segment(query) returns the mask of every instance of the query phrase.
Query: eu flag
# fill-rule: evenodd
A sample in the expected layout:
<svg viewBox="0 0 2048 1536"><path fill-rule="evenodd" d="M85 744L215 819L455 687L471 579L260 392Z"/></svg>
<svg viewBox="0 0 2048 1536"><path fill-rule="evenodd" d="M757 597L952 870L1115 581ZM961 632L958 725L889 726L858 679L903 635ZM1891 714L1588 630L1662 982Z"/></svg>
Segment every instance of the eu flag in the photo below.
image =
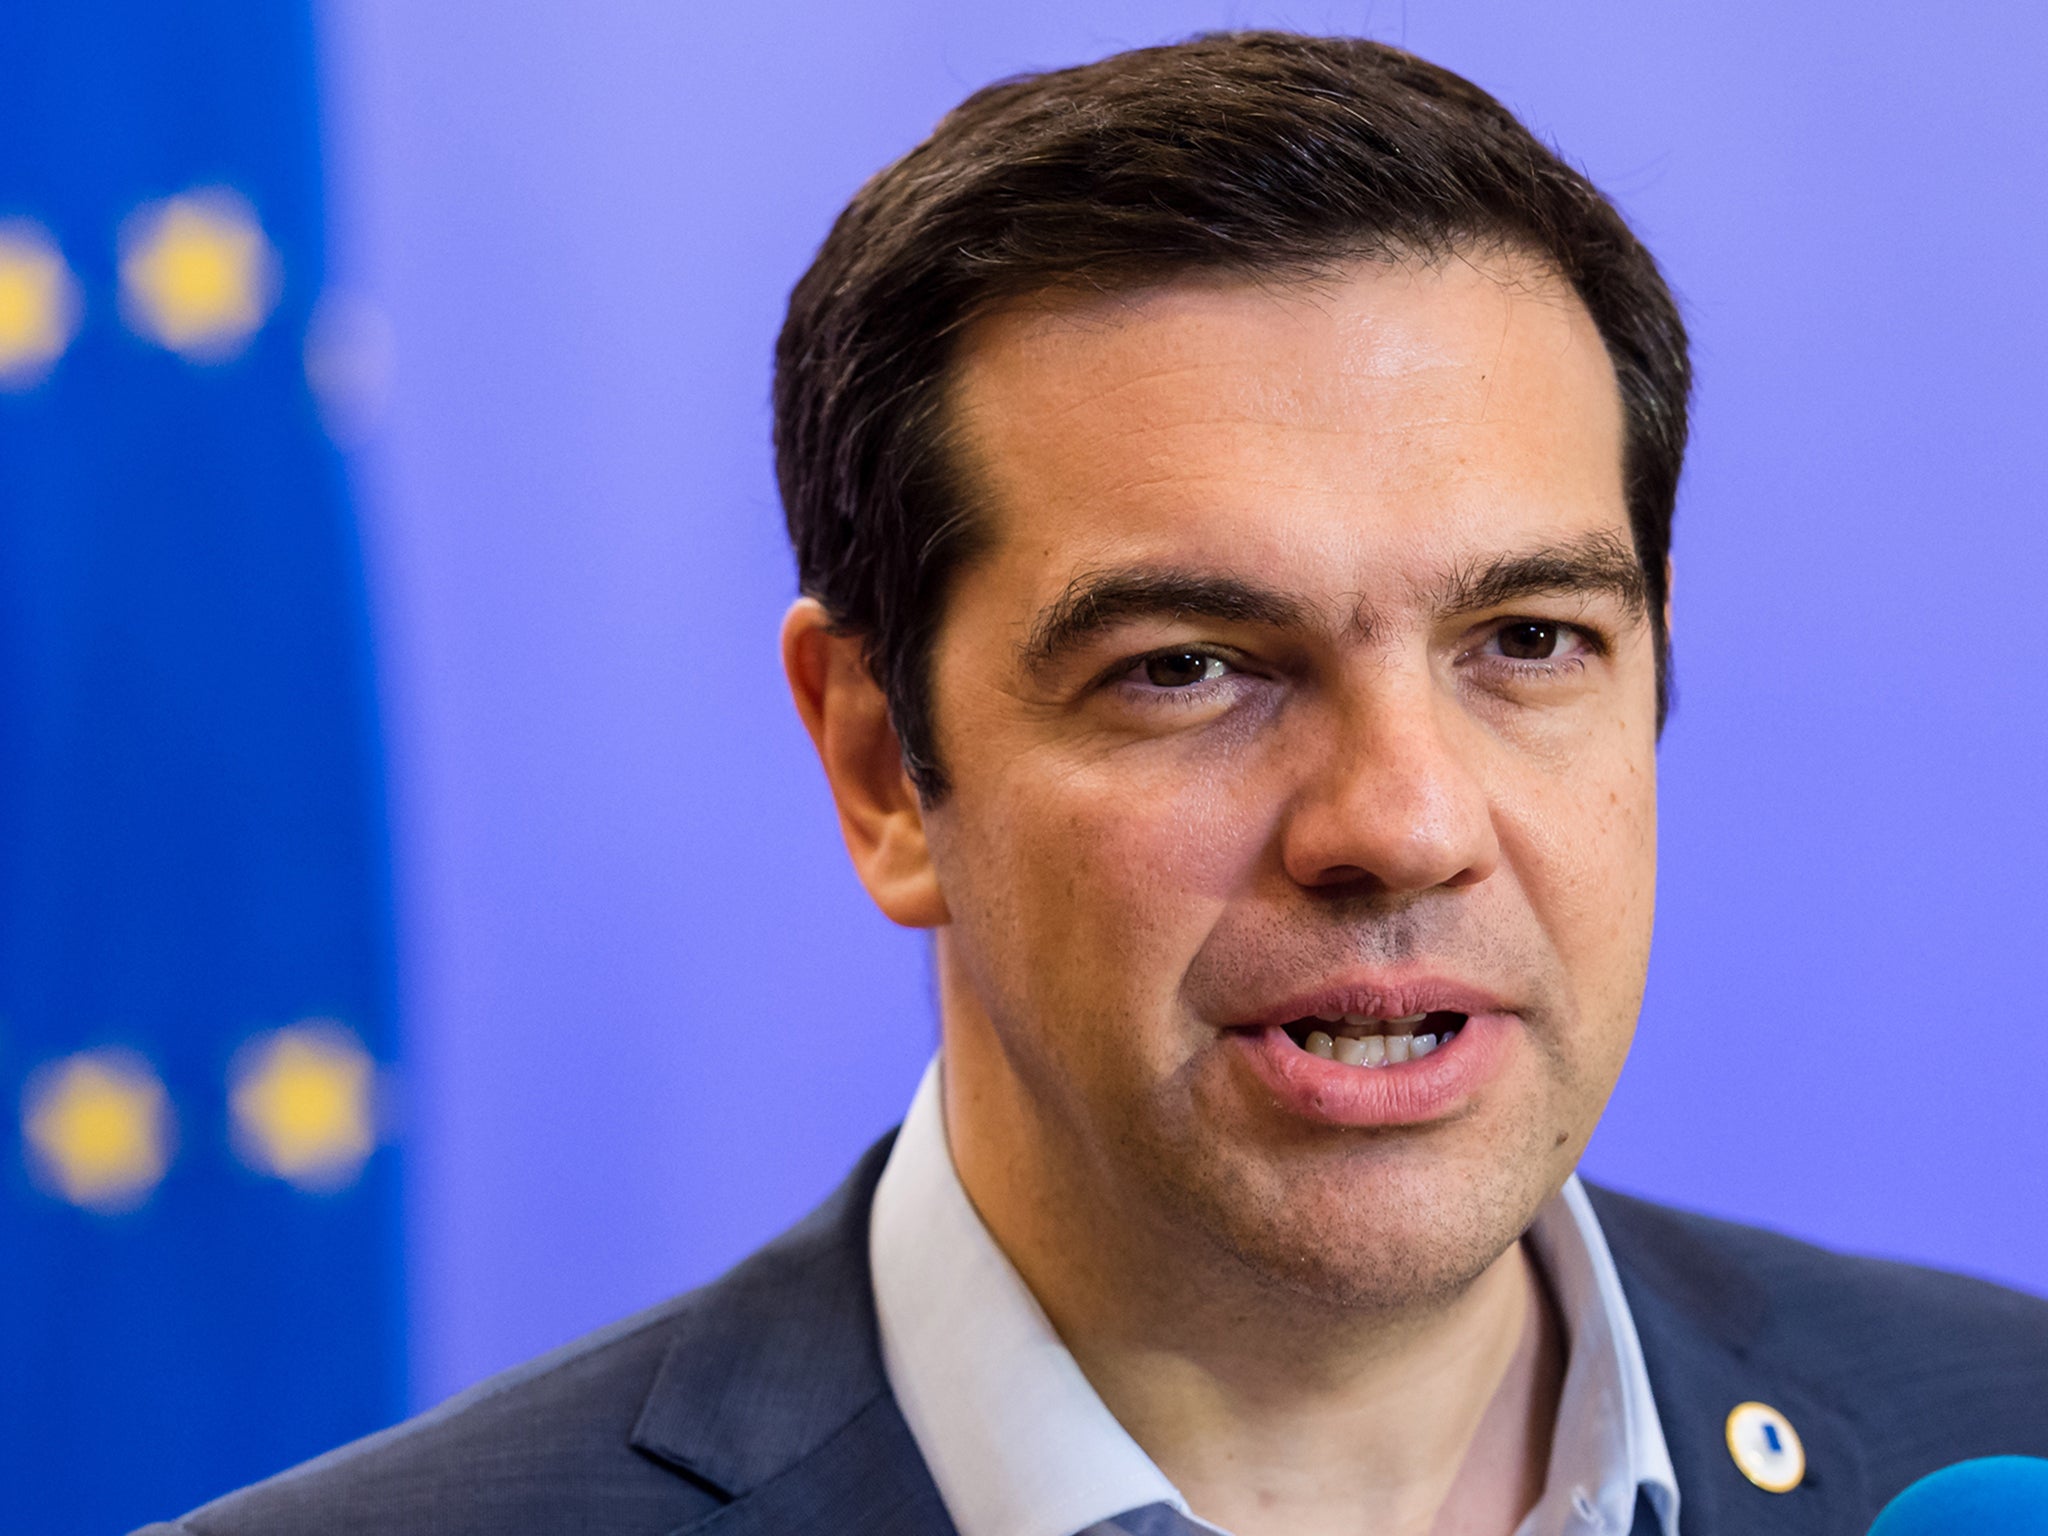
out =
<svg viewBox="0 0 2048 1536"><path fill-rule="evenodd" d="M10 1132L0 1212L0 1523L53 1536L122 1531L393 1419L403 1404L397 1169L391 1147L390 941L380 762L364 592L346 480L307 385L306 340L323 288L323 216L312 18L292 0L12 0L0 55L0 1108Z"/></svg>

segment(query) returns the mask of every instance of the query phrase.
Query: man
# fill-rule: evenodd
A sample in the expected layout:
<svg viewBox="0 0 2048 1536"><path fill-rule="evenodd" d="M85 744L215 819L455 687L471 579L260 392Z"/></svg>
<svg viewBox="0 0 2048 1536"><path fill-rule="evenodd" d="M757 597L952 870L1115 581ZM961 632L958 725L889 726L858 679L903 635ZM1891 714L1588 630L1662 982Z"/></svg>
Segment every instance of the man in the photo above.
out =
<svg viewBox="0 0 2048 1536"><path fill-rule="evenodd" d="M795 292L777 357L777 454L804 593L784 625L784 661L864 885L891 919L934 932L943 1046L903 1125L811 1220L713 1285L480 1388L425 1417L187 1516L182 1531L1168 1533L1853 1533L1912 1477L1970 1455L2048 1452L2048 1305L1960 1278L1852 1259L1584 1188L1572 1172L1620 1070L1641 1003L1654 887L1656 739L1667 699L1668 547L1689 388L1683 328L1653 262L1598 193L1469 83L1365 41L1244 33L1134 53L981 91L856 197Z"/></svg>

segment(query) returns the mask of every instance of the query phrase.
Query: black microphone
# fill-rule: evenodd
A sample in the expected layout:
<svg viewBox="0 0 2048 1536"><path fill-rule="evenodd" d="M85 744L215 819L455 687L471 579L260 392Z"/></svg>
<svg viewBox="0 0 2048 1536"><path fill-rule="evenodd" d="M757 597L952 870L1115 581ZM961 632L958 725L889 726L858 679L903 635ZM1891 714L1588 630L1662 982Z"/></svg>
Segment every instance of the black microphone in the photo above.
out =
<svg viewBox="0 0 2048 1536"><path fill-rule="evenodd" d="M1883 1508L1868 1536L2048 1536L2048 1460L2026 1456L1999 1456L1959 1462L1913 1482Z"/></svg>

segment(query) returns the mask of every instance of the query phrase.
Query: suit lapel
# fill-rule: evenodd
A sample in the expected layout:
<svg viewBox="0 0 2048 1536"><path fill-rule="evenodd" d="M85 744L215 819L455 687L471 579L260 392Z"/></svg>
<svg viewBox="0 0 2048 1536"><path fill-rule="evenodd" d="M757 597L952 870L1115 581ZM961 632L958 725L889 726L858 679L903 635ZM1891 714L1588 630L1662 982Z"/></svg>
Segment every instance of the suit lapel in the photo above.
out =
<svg viewBox="0 0 2048 1536"><path fill-rule="evenodd" d="M632 1431L632 1446L720 1497L724 1505L681 1530L728 1535L808 1530L924 1536L953 1536L938 1495L889 1389L882 1361L868 1264L867 1227L873 1192L893 1142L893 1135L872 1148L837 1192L803 1223L688 1300L675 1315L672 1340Z"/></svg>
<svg viewBox="0 0 2048 1536"><path fill-rule="evenodd" d="M1847 1416L1778 1366L1764 1344L1771 1300L1755 1280L1670 1219L1634 1201L1589 1187L1627 1295L1679 1488L1679 1527L1688 1536L1862 1536L1871 1514L1870 1489L1857 1438ZM1800 1486L1779 1495L1752 1485L1735 1464L1726 1440L1727 1414L1746 1400L1764 1402L1781 1411L1801 1436L1807 1472Z"/></svg>
<svg viewBox="0 0 2048 1536"><path fill-rule="evenodd" d="M1720 1341L1699 1333L1654 1298L1630 1296L1680 1493L1680 1526L1685 1536L1815 1536L1863 1531L1869 1512L1862 1461L1851 1428L1838 1413L1771 1369L1769 1361L1734 1351ZM1736 1465L1726 1442L1728 1412L1744 1401L1762 1401L1780 1410L1799 1433L1808 1465L1803 1483L1786 1493L1771 1493L1750 1483Z"/></svg>
<svg viewBox="0 0 2048 1536"><path fill-rule="evenodd" d="M955 1530L892 1396L884 1392L807 1457L724 1508L673 1536L784 1536L796 1532L831 1532L835 1536L955 1536Z"/></svg>

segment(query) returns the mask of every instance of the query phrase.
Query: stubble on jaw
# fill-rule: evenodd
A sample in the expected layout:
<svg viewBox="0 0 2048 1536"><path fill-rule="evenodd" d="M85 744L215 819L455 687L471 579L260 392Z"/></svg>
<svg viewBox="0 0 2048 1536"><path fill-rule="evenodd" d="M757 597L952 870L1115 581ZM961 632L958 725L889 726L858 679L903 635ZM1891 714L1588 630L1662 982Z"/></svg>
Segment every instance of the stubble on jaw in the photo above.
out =
<svg viewBox="0 0 2048 1536"><path fill-rule="evenodd" d="M1540 1092L1515 1096L1497 1084L1498 1103L1479 1104L1447 1123L1413 1127L1297 1127L1291 1136L1225 1136L1189 1086L1198 1064L1161 1085L1153 1107L1115 1119L1115 1160L1129 1186L1146 1192L1132 1206L1155 1210L1183 1244L1195 1233L1247 1289L1298 1304L1381 1318L1437 1311L1453 1303L1513 1245L1572 1170L1576 1128L1591 1123L1611 1086L1565 1048L1581 1031L1562 966L1540 941L1479 927L1456 911L1457 896L1441 896L1389 907L1380 902L1332 903L1314 913L1261 913L1204 946L1189 969L1184 993L1194 1000L1277 995L1289 990L1275 956L1337 957L1344 963L1387 965L1437 955L1456 975L1511 979Z"/></svg>
<svg viewBox="0 0 2048 1536"><path fill-rule="evenodd" d="M1160 1036L1159 1020L1128 1017L1115 1005L1080 1006L1081 987L1049 998L1023 976L996 977L962 951L962 933L948 934L953 987L969 989L1013 1072L1043 1155L1028 1181L1005 1169L1006 1198L1035 1208L1034 1230L1063 1232L1061 1264L1090 1271L1088 1290L1123 1318L1117 1331L1173 1349L1213 1347L1216 1327L1246 1328L1278 1349L1301 1318L1373 1328L1442 1313L1500 1261L1567 1176L1613 1082L1597 1048L1582 1062L1569 1047L1584 1036L1564 966L1529 922L1481 921L1468 894L1442 893L1404 901L1323 899L1314 909L1240 909L1190 960L1176 999L1184 1057L1158 1073L1115 1058ZM1336 968L1432 958L1449 972L1497 986L1519 1006L1537 1091L1499 1093L1447 1125L1362 1129L1218 1118L1210 1090L1232 1001L1286 994ZM1021 912L969 913L968 931L1009 931ZM1098 1102L1107 1088L1148 1082L1142 1102ZM1040 1037L1046 1018L1060 1019L1057 1042Z"/></svg>
<svg viewBox="0 0 2048 1536"><path fill-rule="evenodd" d="M1220 1262L1236 1272L1241 1293L1351 1316L1362 1321L1435 1314L1454 1303L1524 1234L1539 1207L1564 1180L1535 1155L1515 1160L1510 1178L1469 1181L1460 1198L1447 1200L1404 1181L1378 1179L1375 1165L1400 1142L1402 1156L1427 1157L1428 1128L1322 1129L1319 1138L1353 1146L1331 1146L1312 1160L1255 1168L1197 1135L1167 1147L1135 1133L1136 1121L1126 1121L1116 1140L1127 1180L1150 1193L1140 1206L1158 1211L1160 1226L1173 1229L1184 1252L1190 1235L1198 1234ZM1542 1118L1518 1106L1502 1127L1503 1138L1530 1148L1554 1140ZM1346 1221L1341 1205L1372 1208L1366 1220Z"/></svg>

